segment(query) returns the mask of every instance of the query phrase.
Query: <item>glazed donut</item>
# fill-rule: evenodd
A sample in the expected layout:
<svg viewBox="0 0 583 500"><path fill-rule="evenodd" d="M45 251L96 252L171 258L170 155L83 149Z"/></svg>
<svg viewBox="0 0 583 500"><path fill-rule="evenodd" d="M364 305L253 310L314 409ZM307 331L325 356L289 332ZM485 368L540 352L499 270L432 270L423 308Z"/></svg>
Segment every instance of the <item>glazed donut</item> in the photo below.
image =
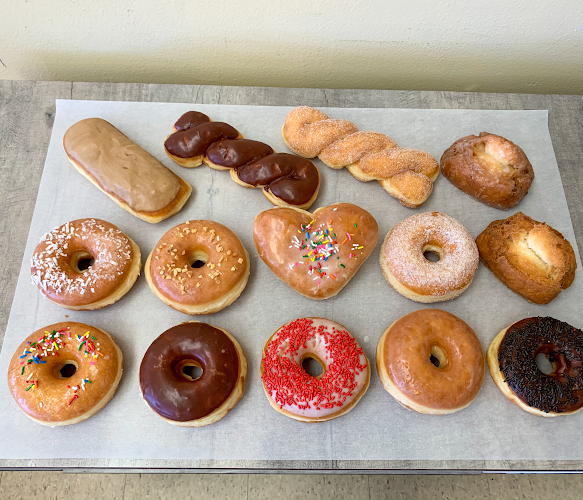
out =
<svg viewBox="0 0 583 500"><path fill-rule="evenodd" d="M479 136L471 135L458 140L444 152L441 158L441 166L444 176L455 186L482 203L495 208L506 210L518 204L528 192L534 177L534 172L531 164L522 149L512 142L503 137L485 132L481 132Z"/></svg>
<svg viewBox="0 0 583 500"><path fill-rule="evenodd" d="M122 375L123 367L123 357L121 351L111 336L99 328L76 322L62 322L39 329L28 337L19 347L13 356L8 369L8 385L13 398L26 415L36 422L48 426L62 426L78 423L92 416L102 409L114 395Z"/></svg>
<svg viewBox="0 0 583 500"><path fill-rule="evenodd" d="M261 376L265 392L272 407L286 416L302 422L322 422L339 417L349 412L357 403L367 390L370 380L369 361L355 339L342 325L323 318L302 318L283 325L265 342L261 367ZM323 373L317 377L310 375L303 369L302 364L306 358L313 358L323 367Z"/></svg>
<svg viewBox="0 0 583 500"><path fill-rule="evenodd" d="M117 301L131 289L140 273L141 265L141 255L139 247L127 236L113 224L99 219L77 219L56 228L44 235L34 252L31 261L31 273L32 281L47 298L61 307L74 310L92 310L102 308Z"/></svg>
<svg viewBox="0 0 583 500"><path fill-rule="evenodd" d="M478 249L471 235L460 222L448 215L438 212L429 212L414 215L400 222L389 231L382 246L380 256L380 265L387 282L400 294L414 301L425 303L441 302L455 298L465 291L473 279L479 263ZM428 252L436 254L439 259L436 263L429 260L424 255Z"/></svg>
<svg viewBox="0 0 583 500"><path fill-rule="evenodd" d="M363 209L355 205L344 203L338 203L325 207L321 207L312 214L303 210L288 208L273 208L259 214L255 219L253 230L254 243L259 256L277 277L303 296L316 300L322 300L335 296L350 280L374 250L378 237L378 225L373 216Z"/></svg>
<svg viewBox="0 0 583 500"><path fill-rule="evenodd" d="M145 270L146 280L154 294L170 307L187 314L193 315L214 313L228 306L238 298L246 286L250 271L250 264L248 252L236 235L223 225L209 220L197 220L185 222L171 229L160 239L146 261Z"/></svg>
<svg viewBox="0 0 583 500"><path fill-rule="evenodd" d="M562 234L546 224L534 220L519 212L504 220L493 221L476 239L481 261L507 287L531 302L538 304L547 304L556 298L562 290L569 288L574 280L577 266L576 257L572 247Z"/></svg>
<svg viewBox="0 0 583 500"><path fill-rule="evenodd" d="M335 169L347 168L354 177L365 182L376 180L392 196L396 198L406 207L416 207L422 204L432 192L433 184L439 173L439 163L428 153L415 149L401 148L389 137L381 133L357 131L357 127L349 121L329 119L327 115L320 111L306 106L301 106L289 112L282 129L282 134L285 144L295 153L308 158L318 157L328 166Z"/></svg>
<svg viewBox="0 0 583 500"><path fill-rule="evenodd" d="M89 118L77 122L68 129L63 138L63 147L71 163L76 170L127 212L147 222L156 223L166 219L180 211L192 193L191 186L175 174L156 158L132 141L110 123L100 118Z"/></svg>
<svg viewBox="0 0 583 500"><path fill-rule="evenodd" d="M226 123L214 122L205 114L193 110L181 116L174 126L172 134L168 136L165 142L165 150L169 157L178 164L185 167L196 167L203 163L217 170L229 170L232 179L241 186L251 188L261 188L264 195L273 205L285 207L289 206L307 209L315 200L319 191L320 175L318 168L311 161L286 153L275 153L269 145L254 140L244 139L238 131Z"/></svg>
<svg viewBox="0 0 583 500"><path fill-rule="evenodd" d="M163 419L174 425L193 427L200 427L214 423L225 417L243 395L246 381L247 363L243 350L235 338L226 330L208 324L191 321L176 326L164 332L150 345L141 363L139 377L141 393L148 406ZM203 371L199 378L194 375L194 366Z"/></svg>
<svg viewBox="0 0 583 500"><path fill-rule="evenodd" d="M472 329L464 321L445 311L433 309L417 310L402 317L385 330L378 344L376 354L376 363L380 379L384 387L402 406L420 413L440 415L453 413L467 407L477 395L482 385L485 373L484 355L480 342Z"/></svg>
<svg viewBox="0 0 583 500"><path fill-rule="evenodd" d="M487 359L490 373L496 385L505 396L523 410L538 416L549 417L574 414L583 408L583 331L563 322L550 317L530 317L517 322L502 330L493 340L488 350ZM553 372L545 374L538 368L536 358L541 352L552 364Z"/></svg>

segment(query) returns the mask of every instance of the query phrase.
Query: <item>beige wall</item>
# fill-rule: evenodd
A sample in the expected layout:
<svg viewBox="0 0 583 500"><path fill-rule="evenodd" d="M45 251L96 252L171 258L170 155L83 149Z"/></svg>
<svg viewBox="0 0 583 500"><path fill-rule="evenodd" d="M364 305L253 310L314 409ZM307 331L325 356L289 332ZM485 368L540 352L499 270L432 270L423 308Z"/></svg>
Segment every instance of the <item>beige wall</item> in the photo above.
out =
<svg viewBox="0 0 583 500"><path fill-rule="evenodd" d="M528 1L496 0L293 0L288 2L251 0L145 0L127 1L105 0L3 0L0 4L0 61L0 79L66 80L346 88L362 88L583 94L583 0Z"/></svg>

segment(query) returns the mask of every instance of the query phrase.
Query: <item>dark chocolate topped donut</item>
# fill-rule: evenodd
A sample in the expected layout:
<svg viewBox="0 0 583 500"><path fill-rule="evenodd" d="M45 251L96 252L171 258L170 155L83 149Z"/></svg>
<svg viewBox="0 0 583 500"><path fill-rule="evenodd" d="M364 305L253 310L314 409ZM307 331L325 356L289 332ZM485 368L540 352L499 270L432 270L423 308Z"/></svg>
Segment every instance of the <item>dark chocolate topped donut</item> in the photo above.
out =
<svg viewBox="0 0 583 500"><path fill-rule="evenodd" d="M534 317L521 320L508 328L500 344L498 351L499 367L504 376L506 383L516 396L526 404L547 413L556 413L573 412L583 407L583 331L563 322L550 317ZM545 374L539 370L535 358L541 353L547 355L554 368L553 373Z"/></svg>
<svg viewBox="0 0 583 500"><path fill-rule="evenodd" d="M153 410L165 419L178 422L185 422L200 419L210 414L221 406L230 396L235 389L239 378L239 359L236 346L229 336L222 330L211 325L197 322L186 322L171 328L160 335L149 347L140 365L140 386L144 399ZM183 372L185 366L197 366L202 369L202 375L197 380L190 380Z"/></svg>

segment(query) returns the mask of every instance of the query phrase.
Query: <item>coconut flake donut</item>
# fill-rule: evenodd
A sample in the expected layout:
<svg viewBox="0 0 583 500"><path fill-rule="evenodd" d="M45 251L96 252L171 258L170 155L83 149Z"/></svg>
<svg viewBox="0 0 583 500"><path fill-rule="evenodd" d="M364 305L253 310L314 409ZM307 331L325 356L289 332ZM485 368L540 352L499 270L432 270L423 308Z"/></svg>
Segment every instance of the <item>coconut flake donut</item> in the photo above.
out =
<svg viewBox="0 0 583 500"><path fill-rule="evenodd" d="M36 422L48 426L61 426L79 423L100 411L114 395L122 375L123 367L123 357L121 351L111 336L99 328L76 322L62 322L39 329L28 337L18 348L13 356L8 369L8 385L13 398L26 415Z"/></svg>
<svg viewBox="0 0 583 500"><path fill-rule="evenodd" d="M162 237L150 254L145 264L145 277L153 293L170 307L187 314L193 315L214 313L228 306L238 298L246 286L250 271L250 265L248 253L238 237L225 226L210 220L197 220L185 222L171 229Z"/></svg>
<svg viewBox="0 0 583 500"><path fill-rule="evenodd" d="M454 413L468 406L477 395L482 385L485 373L484 355L480 342L472 329L459 318L445 311L433 309L426 309L413 312L402 317L393 323L382 335L377 347L376 362L380 379L384 387L402 406L420 413L438 415Z"/></svg>
<svg viewBox="0 0 583 500"><path fill-rule="evenodd" d="M152 410L169 423L180 426L199 427L214 423L225 417L243 395L246 381L247 363L243 350L235 338L226 330L204 323L193 321L180 324L164 332L151 344L143 358L140 368L140 390L145 401ZM196 377L195 368L201 369L201 375Z"/></svg>
<svg viewBox="0 0 583 500"><path fill-rule="evenodd" d="M370 380L369 362L365 354L351 334L342 325L323 318L301 318L284 325L271 336L264 345L261 367L261 376L265 392L271 405L279 412L293 419L304 422L322 422L336 418L349 412L357 403L367 390ZM313 358L323 367L323 373L317 377L308 374L301 365L306 358Z"/></svg>
<svg viewBox="0 0 583 500"><path fill-rule="evenodd" d="M380 263L384 275L389 284L402 295L417 302L428 303L450 300L461 294L470 284L478 267L479 259L478 249L471 235L460 222L448 215L438 212L429 212L414 215L395 225L387 235L381 248ZM427 252L434 253L440 259L434 263L424 256Z"/></svg>
<svg viewBox="0 0 583 500"><path fill-rule="evenodd" d="M139 275L141 266L141 255L139 247L126 235L114 225L105 221L91 218L74 220L54 229L43 236L33 254L31 261L31 271L32 281L48 299L64 308L75 310L92 310L104 307L117 301L130 290Z"/></svg>
<svg viewBox="0 0 583 500"><path fill-rule="evenodd" d="M550 317L531 317L519 321L502 330L493 340L488 350L487 359L491 375L496 385L505 396L523 410L538 416L551 417L574 414L583 408L583 331L566 323ZM544 373L538 368L536 357L542 353L552 365L552 372Z"/></svg>

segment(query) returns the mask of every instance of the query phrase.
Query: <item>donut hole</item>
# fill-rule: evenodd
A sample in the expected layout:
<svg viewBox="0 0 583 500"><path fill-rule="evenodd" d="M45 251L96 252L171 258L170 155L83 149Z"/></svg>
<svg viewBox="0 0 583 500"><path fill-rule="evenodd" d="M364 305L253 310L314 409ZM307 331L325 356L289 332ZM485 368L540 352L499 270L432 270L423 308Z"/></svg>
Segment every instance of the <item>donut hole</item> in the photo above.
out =
<svg viewBox="0 0 583 500"><path fill-rule="evenodd" d="M56 377L60 379L68 379L72 377L76 373L78 369L78 363L73 360L67 360L62 362L56 367L55 372Z"/></svg>
<svg viewBox="0 0 583 500"><path fill-rule="evenodd" d="M176 370L178 374L184 378L189 381L195 381L199 379L203 374L203 369L201 365L196 361L187 359L182 361L176 366Z"/></svg>
<svg viewBox="0 0 583 500"><path fill-rule="evenodd" d="M201 250L196 250L198 251L193 252L189 259L189 266L193 268L201 268L207 263L209 258L208 254Z"/></svg>
<svg viewBox="0 0 583 500"><path fill-rule="evenodd" d="M424 258L428 261L434 263L439 261L443 258L443 254L441 248L435 245L429 244L424 245L422 250Z"/></svg>
<svg viewBox="0 0 583 500"><path fill-rule="evenodd" d="M430 353L430 362L436 367L442 369L446 368L448 364L447 357L444 351L438 346L431 346Z"/></svg>
<svg viewBox="0 0 583 500"><path fill-rule="evenodd" d="M543 374L548 375L552 374L556 369L556 364L551 354L541 352L535 357L537 367Z"/></svg>
<svg viewBox="0 0 583 500"><path fill-rule="evenodd" d="M71 265L74 271L81 273L86 272L94 263L94 258L91 254L86 251L78 251L73 254L71 258Z"/></svg>
<svg viewBox="0 0 583 500"><path fill-rule="evenodd" d="M314 377L319 380L325 372L325 365L317 356L309 354L304 356L301 362L302 369L309 375Z"/></svg>

